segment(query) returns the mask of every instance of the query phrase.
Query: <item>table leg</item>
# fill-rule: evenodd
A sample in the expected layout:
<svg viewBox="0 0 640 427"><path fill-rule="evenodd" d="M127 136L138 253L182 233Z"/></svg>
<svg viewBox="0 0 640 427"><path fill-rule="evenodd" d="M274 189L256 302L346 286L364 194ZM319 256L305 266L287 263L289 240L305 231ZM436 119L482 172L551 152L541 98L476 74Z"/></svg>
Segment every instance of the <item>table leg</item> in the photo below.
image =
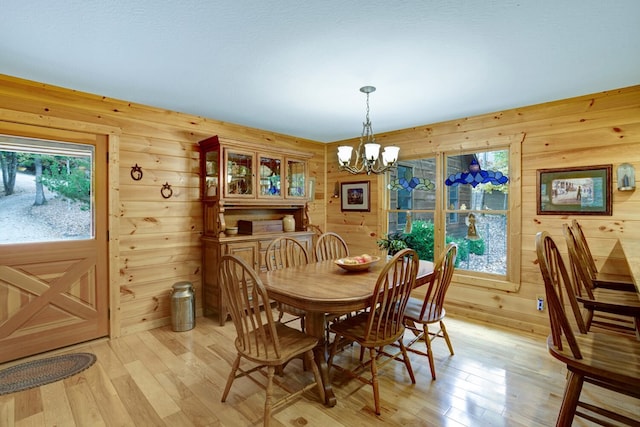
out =
<svg viewBox="0 0 640 427"><path fill-rule="evenodd" d="M325 402L326 406L332 407L336 405L337 402L330 381L327 362L329 353L327 347L328 343L325 342L325 314L323 313L307 312L305 319L305 328L307 333L316 337L319 339L319 344L314 350L315 361L318 366L322 378L325 395Z"/></svg>

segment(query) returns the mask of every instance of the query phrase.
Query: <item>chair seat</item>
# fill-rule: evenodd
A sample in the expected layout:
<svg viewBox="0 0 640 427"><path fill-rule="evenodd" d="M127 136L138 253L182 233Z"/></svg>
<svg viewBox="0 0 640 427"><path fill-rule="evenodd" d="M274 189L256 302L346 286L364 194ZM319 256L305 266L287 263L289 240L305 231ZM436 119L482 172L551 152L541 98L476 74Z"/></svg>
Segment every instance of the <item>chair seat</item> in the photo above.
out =
<svg viewBox="0 0 640 427"><path fill-rule="evenodd" d="M547 345L549 353L557 359L567 364L571 369L586 373L588 377L610 382L617 382L625 391L630 392L632 396L640 397L640 341L623 335L590 332L587 336L576 333L575 337L581 352L582 359L577 359L573 354L566 340L563 335L562 343L563 351L554 346L552 336L547 337Z"/></svg>
<svg viewBox="0 0 640 427"><path fill-rule="evenodd" d="M404 326L401 326L398 333L390 335L384 339L366 340L365 337L367 322L369 316L369 312L362 312L354 316L349 317L341 321L330 326L330 331L347 339L351 339L357 342L364 347L379 346L384 346L395 342L404 334ZM382 329L391 327L390 322L380 322L380 331L379 335L374 333L370 335L383 336L387 334L382 333Z"/></svg>
<svg viewBox="0 0 640 427"><path fill-rule="evenodd" d="M636 292L636 291L633 279L630 275L609 273L596 272L593 281L594 286L597 287Z"/></svg>
<svg viewBox="0 0 640 427"><path fill-rule="evenodd" d="M410 297L405 310L405 319L408 319L418 323L434 323L445 318L446 314L446 310L443 307L437 312L435 305L428 303L425 304L423 300L412 297ZM422 307L425 306L425 312L421 317Z"/></svg>
<svg viewBox="0 0 640 427"><path fill-rule="evenodd" d="M587 308L596 308L601 311L605 311L625 315L633 316L635 317L640 316L640 299L636 292L625 292L616 290L600 288L593 289L594 298L591 299L586 296L577 296L577 300L583 304Z"/></svg>
<svg viewBox="0 0 640 427"><path fill-rule="evenodd" d="M310 336L299 330L292 328L281 323L275 323L277 333L280 344L280 358L273 354L266 354L263 347L254 346L248 351L242 348L242 344L238 338L235 342L237 351L251 361L265 365L279 366L299 355L304 352L312 349L318 344L318 338ZM272 339L269 335L264 338L269 344L272 344ZM255 332L251 332L251 339L256 343Z"/></svg>

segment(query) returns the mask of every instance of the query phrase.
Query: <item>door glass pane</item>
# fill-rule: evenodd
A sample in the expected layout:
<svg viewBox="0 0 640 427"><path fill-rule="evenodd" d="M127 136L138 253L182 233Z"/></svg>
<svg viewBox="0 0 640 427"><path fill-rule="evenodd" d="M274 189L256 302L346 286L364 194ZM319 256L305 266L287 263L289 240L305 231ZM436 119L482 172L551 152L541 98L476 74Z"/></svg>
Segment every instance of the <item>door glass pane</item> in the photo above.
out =
<svg viewBox="0 0 640 427"><path fill-rule="evenodd" d="M304 197L306 193L305 186L305 163L301 161L293 160L287 160L287 164L288 190L288 196L300 197Z"/></svg>
<svg viewBox="0 0 640 427"><path fill-rule="evenodd" d="M0 244L7 244L90 239L94 237L94 193L93 182L94 146L81 144L39 140L0 135L0 164L2 171L2 182L0 182L0 221L2 228L0 235Z"/></svg>
<svg viewBox="0 0 640 427"><path fill-rule="evenodd" d="M205 160L206 164L206 190L205 197L214 197L218 196L218 191L219 185L218 180L219 166L218 162L219 150L205 152L206 156Z"/></svg>
<svg viewBox="0 0 640 427"><path fill-rule="evenodd" d="M253 194L252 184L253 164L253 156L248 154L237 153L229 151L227 154L227 176L228 194L238 194L249 195Z"/></svg>
<svg viewBox="0 0 640 427"><path fill-rule="evenodd" d="M281 159L268 157L264 156L260 156L259 176L260 190L260 196L281 196Z"/></svg>

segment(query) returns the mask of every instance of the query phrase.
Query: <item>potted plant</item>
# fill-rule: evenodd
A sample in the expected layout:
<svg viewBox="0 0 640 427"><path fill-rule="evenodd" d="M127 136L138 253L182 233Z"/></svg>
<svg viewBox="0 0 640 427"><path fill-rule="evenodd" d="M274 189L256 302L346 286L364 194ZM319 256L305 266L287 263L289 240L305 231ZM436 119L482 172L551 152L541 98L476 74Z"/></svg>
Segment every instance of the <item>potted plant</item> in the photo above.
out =
<svg viewBox="0 0 640 427"><path fill-rule="evenodd" d="M397 232L387 234L386 238L381 239L377 240L377 246L381 249L386 250L388 255L391 256L395 255L398 252L408 247L406 240L406 235L403 233Z"/></svg>

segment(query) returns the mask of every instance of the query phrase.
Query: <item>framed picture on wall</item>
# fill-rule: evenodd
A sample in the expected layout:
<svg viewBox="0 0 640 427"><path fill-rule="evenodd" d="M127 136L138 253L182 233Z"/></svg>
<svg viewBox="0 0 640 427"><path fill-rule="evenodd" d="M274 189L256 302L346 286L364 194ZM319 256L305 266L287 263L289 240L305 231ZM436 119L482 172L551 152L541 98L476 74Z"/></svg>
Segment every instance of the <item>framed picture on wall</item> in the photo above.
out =
<svg viewBox="0 0 640 427"><path fill-rule="evenodd" d="M612 165L599 165L593 166L537 170L537 215L570 215L612 215Z"/></svg>
<svg viewBox="0 0 640 427"><path fill-rule="evenodd" d="M351 182L341 183L341 191L340 195L341 199L341 211L363 211L370 212L370 181L361 181L359 182Z"/></svg>

